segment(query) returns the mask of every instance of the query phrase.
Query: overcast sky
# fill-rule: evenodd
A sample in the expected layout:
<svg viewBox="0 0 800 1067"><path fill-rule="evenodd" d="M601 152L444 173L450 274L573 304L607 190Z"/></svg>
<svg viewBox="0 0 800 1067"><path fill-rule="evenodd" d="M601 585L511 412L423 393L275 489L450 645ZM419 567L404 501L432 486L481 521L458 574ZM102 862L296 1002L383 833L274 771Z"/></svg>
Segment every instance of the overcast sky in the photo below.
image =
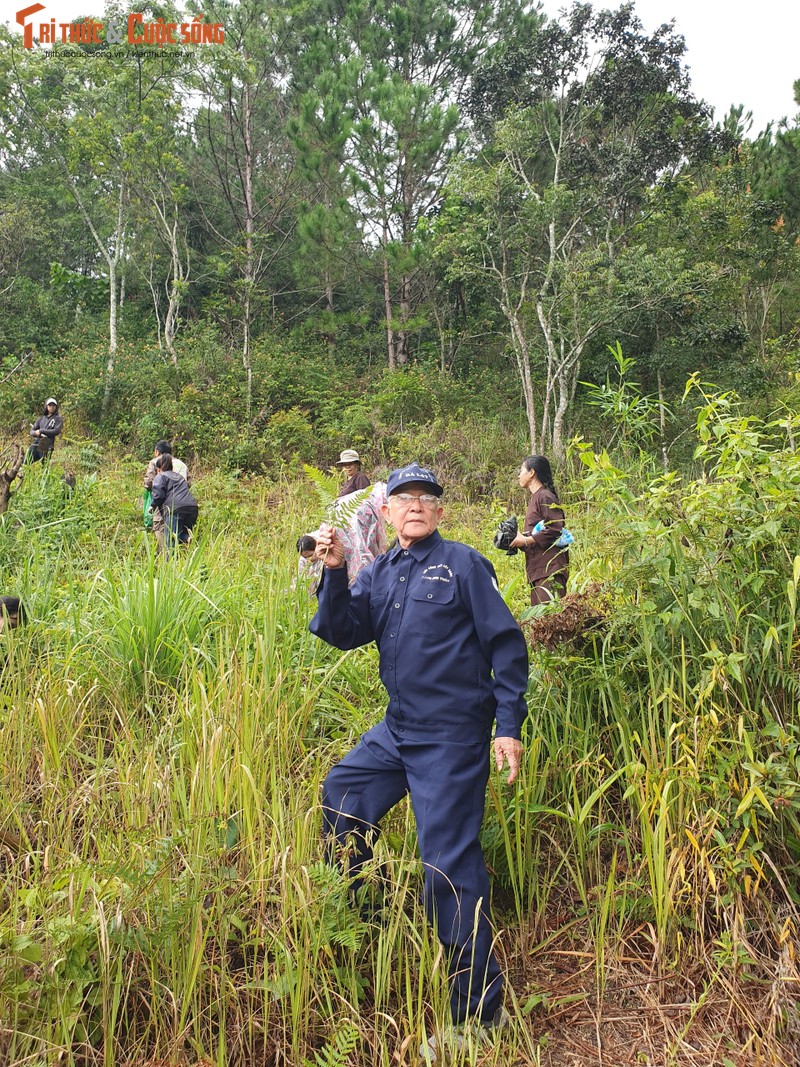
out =
<svg viewBox="0 0 800 1067"><path fill-rule="evenodd" d="M689 69L694 93L714 107L715 119L721 120L731 105L743 104L753 115L753 133L759 132L771 121L777 122L783 117L793 118L799 109L793 100L793 82L800 78L800 0L654 0L635 0L635 9L647 32L652 32L663 23L675 20L676 30L687 40L685 62ZM568 5L562 0L543 0L543 10L554 17ZM593 3L595 8L618 9L620 0Z"/></svg>
<svg viewBox="0 0 800 1067"><path fill-rule="evenodd" d="M793 101L793 82L800 77L800 0L649 0L635 0L635 8L647 32L674 18L677 30L685 37L687 44L686 62L689 67L695 94L704 99L715 109L715 119L721 119L732 104L744 104L754 115L753 133L760 131L770 121L777 121L786 116L792 119L799 110ZM104 0L38 0L45 3L46 10L33 17L33 21L69 21L91 9L102 10ZM15 12L30 5L35 0L0 0L0 21L8 21L16 30ZM568 4L561 0L543 0L543 9L553 17ZM622 0L607 0L593 4L597 7L618 8ZM129 11L137 10L135 0L131 0Z"/></svg>

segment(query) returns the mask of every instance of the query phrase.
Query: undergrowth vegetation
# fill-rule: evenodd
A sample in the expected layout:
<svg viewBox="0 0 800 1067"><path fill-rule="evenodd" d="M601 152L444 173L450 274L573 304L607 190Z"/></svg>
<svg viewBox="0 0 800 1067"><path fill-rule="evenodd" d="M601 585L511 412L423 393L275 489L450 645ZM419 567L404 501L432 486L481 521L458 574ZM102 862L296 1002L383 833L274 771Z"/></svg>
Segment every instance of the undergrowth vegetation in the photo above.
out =
<svg viewBox="0 0 800 1067"><path fill-rule="evenodd" d="M30 468L0 522L0 584L25 598L29 625L3 636L0 717L3 790L0 802L0 1059L3 1063L290 1065L297 1067L413 1064L423 1030L447 1011L443 960L423 917L412 815L404 803L388 819L374 862L388 874L383 925L366 924L351 910L343 877L320 862L318 788L329 767L382 712L384 697L372 648L342 654L311 638L306 626L313 606L296 576L295 537L317 521L310 483L239 481L221 471L199 472L200 524L191 552L165 562L138 526L139 465L131 461L76 463L74 491L59 478L59 454L50 468ZM800 1027L797 947L800 855L800 761L798 593L800 582L800 417L788 412L764 422L742 414L732 396L706 395L692 382L698 402L696 477L626 464L580 440L572 446L577 471L563 492L573 532L571 590L601 589L602 611L551 650L539 641L532 650L526 761L518 788L491 777L484 838L512 1026L494 1048L481 1051L481 1064L614 1063L732 1065L797 1063ZM512 609L521 617L527 600L519 562L489 548L490 504L467 487L448 504L442 532L488 551ZM524 509L510 470L494 494ZM559 605L540 610L530 633L540 632Z"/></svg>

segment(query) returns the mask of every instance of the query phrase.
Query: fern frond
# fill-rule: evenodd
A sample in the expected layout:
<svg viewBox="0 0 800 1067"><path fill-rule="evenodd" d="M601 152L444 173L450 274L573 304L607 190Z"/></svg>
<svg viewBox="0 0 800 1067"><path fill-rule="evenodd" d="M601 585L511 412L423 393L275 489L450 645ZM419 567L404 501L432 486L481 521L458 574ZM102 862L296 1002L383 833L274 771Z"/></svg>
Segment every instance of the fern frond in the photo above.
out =
<svg viewBox="0 0 800 1067"><path fill-rule="evenodd" d="M329 511L328 516L335 525L342 528L348 527L362 502L368 497L372 489L371 485L363 489L355 491L346 497L334 501Z"/></svg>
<svg viewBox="0 0 800 1067"><path fill-rule="evenodd" d="M305 463L303 468L307 477L313 482L324 512L324 520L340 528L346 528L356 513L360 504L364 501L371 491L372 486L351 493L345 498L339 498L340 483L335 475L327 474L321 470Z"/></svg>
<svg viewBox="0 0 800 1067"><path fill-rule="evenodd" d="M314 484L322 507L327 515L335 503L340 487L340 482L336 475L326 473L319 469L304 463L303 468L306 475Z"/></svg>
<svg viewBox="0 0 800 1067"><path fill-rule="evenodd" d="M350 926L345 928L331 931L328 939L330 944L355 952L358 948L363 938L362 931L358 928Z"/></svg>
<svg viewBox="0 0 800 1067"><path fill-rule="evenodd" d="M313 1063L305 1058L305 1067L347 1067L349 1058L355 1050L360 1040L360 1032L353 1023L347 1020L340 1027L334 1035L333 1039L321 1050L316 1051Z"/></svg>

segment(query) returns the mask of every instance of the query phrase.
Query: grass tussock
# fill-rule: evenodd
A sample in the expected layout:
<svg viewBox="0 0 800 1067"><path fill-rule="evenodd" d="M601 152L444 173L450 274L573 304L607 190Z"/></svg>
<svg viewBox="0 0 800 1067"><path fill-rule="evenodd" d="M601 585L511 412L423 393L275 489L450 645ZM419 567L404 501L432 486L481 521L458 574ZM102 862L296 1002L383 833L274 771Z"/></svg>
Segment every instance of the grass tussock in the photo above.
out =
<svg viewBox="0 0 800 1067"><path fill-rule="evenodd" d="M318 798L323 775L384 708L374 649L341 655L308 635L309 598L295 578L294 540L315 518L303 486L233 483L212 472L196 482L203 517L192 551L166 562L137 528L138 471L131 464L96 474L78 502L66 495L54 466L27 474L0 526L2 592L20 591L32 617L27 627L4 635L0 681L0 1062L15 1064L379 1066L415 1063L422 1032L446 1015L445 961L423 918L413 819L407 804L398 805L384 828L367 888L382 905L381 922L365 922L351 909L344 879L321 862ZM800 825L797 592L800 581L799 459L793 449L796 425L744 422L726 398L704 398L698 425L698 478L622 470L605 454L582 447L583 473L571 486L570 526L576 531L570 598L528 623L533 648L525 763L518 789L491 778L483 836L492 877L498 950L505 961L510 1030L478 1060L485 1065L647 1064L721 1067L797 1063L799 1053L798 892ZM486 514L467 502L449 511L444 534L485 545ZM525 608L517 560L492 556L514 611Z"/></svg>

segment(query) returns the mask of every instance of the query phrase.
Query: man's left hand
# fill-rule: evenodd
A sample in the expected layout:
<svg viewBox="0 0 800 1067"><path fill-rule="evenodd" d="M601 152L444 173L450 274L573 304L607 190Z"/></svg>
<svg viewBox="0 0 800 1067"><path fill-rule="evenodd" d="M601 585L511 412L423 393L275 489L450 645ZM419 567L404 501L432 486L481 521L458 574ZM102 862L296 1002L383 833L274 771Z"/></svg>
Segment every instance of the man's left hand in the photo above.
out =
<svg viewBox="0 0 800 1067"><path fill-rule="evenodd" d="M498 771L502 771L507 762L509 771L507 783L511 784L516 780L520 766L523 749L521 741L517 739L508 737L495 737L494 742L494 753Z"/></svg>

